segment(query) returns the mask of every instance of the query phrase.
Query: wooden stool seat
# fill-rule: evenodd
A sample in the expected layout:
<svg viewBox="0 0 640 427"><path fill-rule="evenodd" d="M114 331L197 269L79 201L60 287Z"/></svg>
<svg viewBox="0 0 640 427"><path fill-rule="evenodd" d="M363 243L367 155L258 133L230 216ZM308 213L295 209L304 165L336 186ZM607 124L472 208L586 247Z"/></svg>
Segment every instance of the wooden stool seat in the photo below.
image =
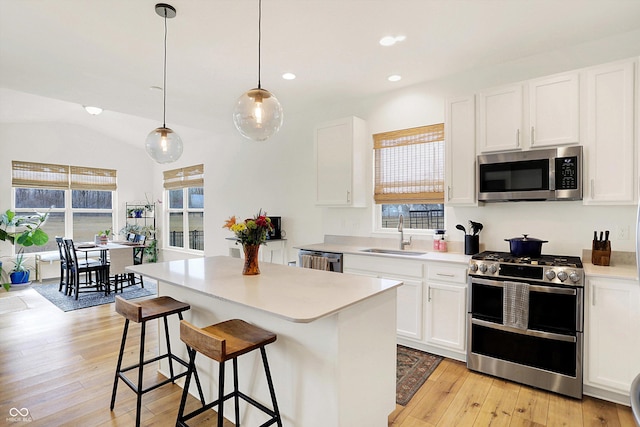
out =
<svg viewBox="0 0 640 427"><path fill-rule="evenodd" d="M202 328L197 327L184 320L180 321L180 337L189 350L189 366L176 425L181 426L187 426L186 421L217 405L218 418L217 423L218 427L222 427L224 418L223 411L224 403L227 399L234 398L235 408L235 423L239 426L239 397L272 417L261 426L268 426L276 423L281 427L282 424L266 354L265 346L277 340L277 335L239 319L233 319ZM184 412L191 376L196 371L195 358L198 352L210 358L219 362L219 368L218 399L197 409L185 416ZM238 390L237 358L242 355L260 349L264 368L273 406L273 410L260 403ZM234 391L225 396L224 391L225 363L228 359L233 361L233 369Z"/></svg>
<svg viewBox="0 0 640 427"><path fill-rule="evenodd" d="M140 301L129 301L117 295L115 301L115 310L125 318L125 323L115 375L110 408L114 409L119 379L126 383L137 395L136 410L136 427L140 426L140 416L142 395L161 386L170 383L188 374L188 370L175 375L173 365L174 361L188 369L189 364L172 353L171 349L167 317L176 314L182 322L182 312L190 309L190 305L176 300L168 296L164 296ZM144 361L146 321L163 318L166 342L167 352L151 359ZM129 323L131 321L141 324L140 349L139 360L136 364L123 368L122 363ZM143 389L143 371L144 365L158 361L164 358L168 359L170 374L166 380L156 383ZM133 369L138 369L136 385L124 373ZM202 404L206 403L196 371L195 378ZM190 351L189 346L186 351Z"/></svg>
<svg viewBox="0 0 640 427"><path fill-rule="evenodd" d="M183 312L190 309L190 305L176 300L168 296L161 296L156 298L134 302L126 300L120 297L116 297L115 304L116 313L117 312L127 319L137 323L144 322L166 316Z"/></svg>

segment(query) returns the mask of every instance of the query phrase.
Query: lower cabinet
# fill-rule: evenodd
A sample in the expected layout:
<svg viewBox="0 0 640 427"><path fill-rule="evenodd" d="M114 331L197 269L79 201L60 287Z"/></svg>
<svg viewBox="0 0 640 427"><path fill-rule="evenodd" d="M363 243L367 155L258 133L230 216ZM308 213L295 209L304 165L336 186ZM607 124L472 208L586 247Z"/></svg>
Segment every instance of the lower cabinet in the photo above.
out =
<svg viewBox="0 0 640 427"><path fill-rule="evenodd" d="M371 256L364 256L344 254L344 272L375 277L402 280L404 284L397 289L397 328L398 342L403 345L459 360L466 360L466 280L467 264L461 264Z"/></svg>
<svg viewBox="0 0 640 427"><path fill-rule="evenodd" d="M600 398L599 389L625 395L627 403L632 380L640 373L640 285L637 281L608 278L588 278L585 296L585 394L593 394ZM598 389L592 393L588 386Z"/></svg>

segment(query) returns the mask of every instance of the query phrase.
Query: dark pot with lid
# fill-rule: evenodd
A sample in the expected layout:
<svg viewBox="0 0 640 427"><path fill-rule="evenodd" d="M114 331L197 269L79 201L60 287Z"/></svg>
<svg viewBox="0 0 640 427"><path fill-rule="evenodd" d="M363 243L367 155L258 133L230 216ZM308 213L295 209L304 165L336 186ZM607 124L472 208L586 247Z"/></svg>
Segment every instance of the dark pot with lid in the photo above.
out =
<svg viewBox="0 0 640 427"><path fill-rule="evenodd" d="M523 237L512 238L510 239L504 239L510 243L510 255L518 257L529 257L536 258L541 256L542 243L547 243L548 241L530 237L529 238L527 234L523 234Z"/></svg>

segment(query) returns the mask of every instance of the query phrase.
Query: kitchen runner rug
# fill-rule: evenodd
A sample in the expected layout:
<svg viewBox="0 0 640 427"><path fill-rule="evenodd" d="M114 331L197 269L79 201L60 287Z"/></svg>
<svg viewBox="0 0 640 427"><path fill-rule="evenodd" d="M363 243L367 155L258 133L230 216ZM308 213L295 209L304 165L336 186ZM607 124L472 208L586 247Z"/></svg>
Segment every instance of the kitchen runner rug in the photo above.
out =
<svg viewBox="0 0 640 427"><path fill-rule="evenodd" d="M113 293L105 296L102 292L94 292L80 293L77 301L74 296L68 296L58 290L59 284L56 279L54 283L35 284L31 287L60 309L65 312L106 304L115 302L115 294ZM126 299L131 299L153 295L157 294L157 288L155 282L145 280L145 287L143 288L137 285L125 288L122 293L116 294Z"/></svg>
<svg viewBox="0 0 640 427"><path fill-rule="evenodd" d="M397 361L396 384L396 403L403 406L407 404L418 390L425 382L438 365L443 359L442 357L403 346L397 344Z"/></svg>

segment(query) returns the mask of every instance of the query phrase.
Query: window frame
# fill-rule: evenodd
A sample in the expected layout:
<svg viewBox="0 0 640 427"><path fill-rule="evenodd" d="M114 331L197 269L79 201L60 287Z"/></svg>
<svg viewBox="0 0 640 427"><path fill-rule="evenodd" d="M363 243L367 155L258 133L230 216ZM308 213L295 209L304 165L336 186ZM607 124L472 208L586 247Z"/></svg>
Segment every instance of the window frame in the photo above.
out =
<svg viewBox="0 0 640 427"><path fill-rule="evenodd" d="M189 190L192 188L202 188L204 194L204 186L190 186L192 187L172 188L167 188L164 192L164 204L165 208L164 213L165 224L167 224L163 237L164 243L163 248L187 253L203 255L205 250L193 249L190 248L189 217L189 213L202 213L203 219L203 242L206 235L204 229L204 218L205 214L204 203L202 208L189 208ZM170 219L171 213L182 213L183 247L170 245ZM183 201L182 208L170 208L170 198L169 193L176 190L181 190L183 193Z"/></svg>

